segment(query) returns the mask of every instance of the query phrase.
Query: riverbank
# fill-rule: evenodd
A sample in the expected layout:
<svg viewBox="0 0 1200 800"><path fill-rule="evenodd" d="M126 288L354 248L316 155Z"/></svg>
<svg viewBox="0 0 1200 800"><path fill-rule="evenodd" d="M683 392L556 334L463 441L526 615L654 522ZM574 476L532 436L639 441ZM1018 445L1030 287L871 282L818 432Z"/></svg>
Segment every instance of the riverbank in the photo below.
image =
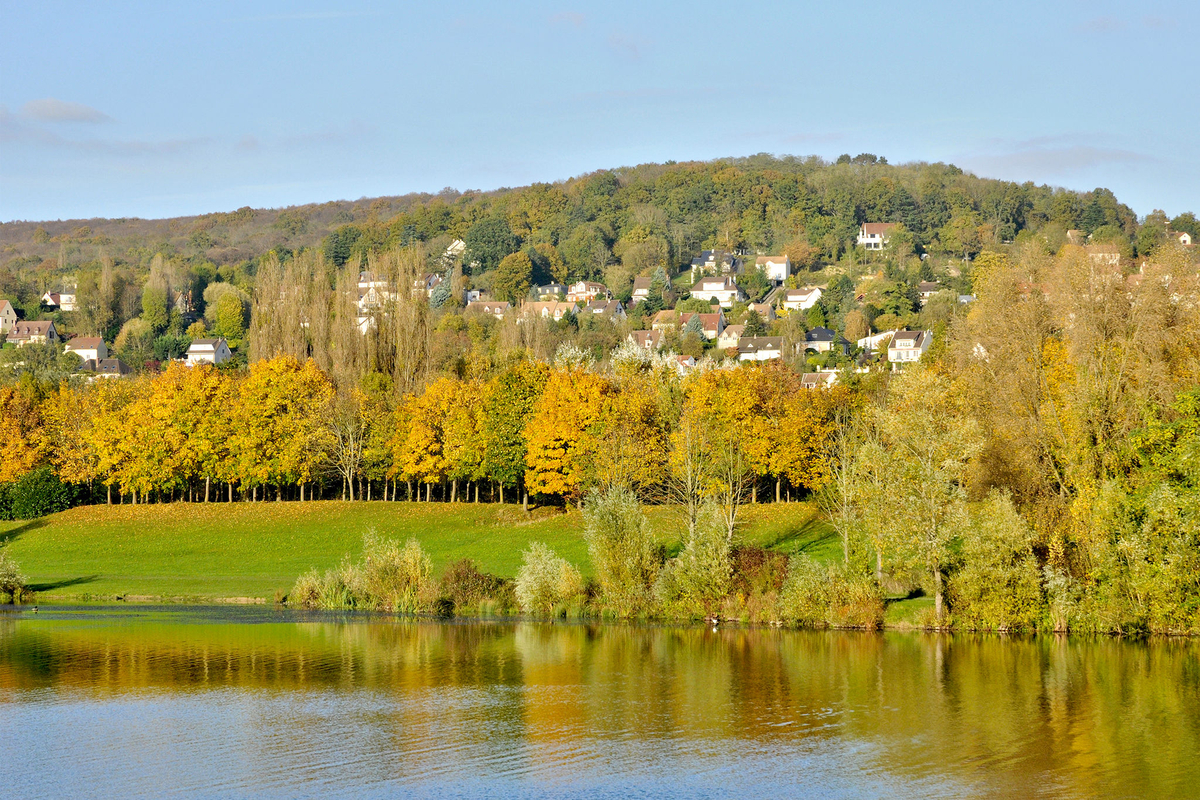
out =
<svg viewBox="0 0 1200 800"><path fill-rule="evenodd" d="M587 575L591 575L580 512L538 507L525 514L518 505L316 501L304 503L167 504L81 507L32 521L0 522L0 534L40 600L62 602L262 603L290 590L298 576L312 568L324 570L362 554L363 534L372 527L382 537L404 540L415 536L432 559L435 574L459 559L472 558L482 570L507 578L513 578L530 543L541 540ZM803 551L822 561L840 557L840 542L809 503L746 505L741 541L788 554ZM650 506L645 510L656 537L672 552L678 548L678 520L671 508Z"/></svg>

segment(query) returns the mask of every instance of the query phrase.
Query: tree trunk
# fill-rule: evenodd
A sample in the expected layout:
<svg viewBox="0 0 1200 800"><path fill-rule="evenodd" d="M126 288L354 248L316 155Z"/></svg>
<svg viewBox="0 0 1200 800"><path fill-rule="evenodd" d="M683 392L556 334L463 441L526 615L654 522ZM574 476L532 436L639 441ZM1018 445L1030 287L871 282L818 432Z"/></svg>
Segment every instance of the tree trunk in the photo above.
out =
<svg viewBox="0 0 1200 800"><path fill-rule="evenodd" d="M111 488L112 490L111 484L107 486L107 504L112 506L112 493Z"/></svg>
<svg viewBox="0 0 1200 800"><path fill-rule="evenodd" d="M752 503L757 504L757 489L758 487L756 479L752 485Z"/></svg>
<svg viewBox="0 0 1200 800"><path fill-rule="evenodd" d="M528 493L526 490L523 494L523 511L528 514Z"/></svg>
<svg viewBox="0 0 1200 800"><path fill-rule="evenodd" d="M457 479L454 479L452 483L452 491L451 498L450 502L453 503L457 502Z"/></svg>
<svg viewBox="0 0 1200 800"><path fill-rule="evenodd" d="M211 481L210 477L205 477L205 487L204 502L207 503L209 502L210 490L210 485Z"/></svg>
<svg viewBox="0 0 1200 800"><path fill-rule="evenodd" d="M781 479L777 477L775 487L775 502L778 503L781 501Z"/></svg>
<svg viewBox="0 0 1200 800"><path fill-rule="evenodd" d="M282 485L277 485L277 491L276 502L282 502Z"/></svg>
<svg viewBox="0 0 1200 800"><path fill-rule="evenodd" d="M477 505L479 502L479 484L477 480L474 486L474 501Z"/></svg>
<svg viewBox="0 0 1200 800"><path fill-rule="evenodd" d="M406 500L411 503L413 499L413 489L411 480L406 480Z"/></svg>
<svg viewBox="0 0 1200 800"><path fill-rule="evenodd" d="M499 500L500 504L504 504L504 484L500 482L499 487Z"/></svg>
<svg viewBox="0 0 1200 800"><path fill-rule="evenodd" d="M366 482L366 500L369 502L371 499L371 481L368 479Z"/></svg>
<svg viewBox="0 0 1200 800"><path fill-rule="evenodd" d="M427 503L431 502L432 482L427 481L426 486L426 499L425 497Z"/></svg>

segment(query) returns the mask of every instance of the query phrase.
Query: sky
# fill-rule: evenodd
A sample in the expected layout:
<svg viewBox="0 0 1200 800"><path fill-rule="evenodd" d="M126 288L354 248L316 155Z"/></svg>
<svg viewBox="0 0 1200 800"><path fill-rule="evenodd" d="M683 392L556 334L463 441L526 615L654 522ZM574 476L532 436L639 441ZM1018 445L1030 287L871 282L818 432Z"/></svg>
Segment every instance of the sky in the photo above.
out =
<svg viewBox="0 0 1200 800"><path fill-rule="evenodd" d="M643 163L772 153L826 157L871 152L892 162L944 161L985 176L1086 190L1106 186L1138 213L1200 211L1200 100L1193 91L1200 69L1196 0L948 2L634 2L574 3L284 1L72 3L0 3L0 221L117 217L152 218L427 191L485 189L564 179L596 170Z"/></svg>

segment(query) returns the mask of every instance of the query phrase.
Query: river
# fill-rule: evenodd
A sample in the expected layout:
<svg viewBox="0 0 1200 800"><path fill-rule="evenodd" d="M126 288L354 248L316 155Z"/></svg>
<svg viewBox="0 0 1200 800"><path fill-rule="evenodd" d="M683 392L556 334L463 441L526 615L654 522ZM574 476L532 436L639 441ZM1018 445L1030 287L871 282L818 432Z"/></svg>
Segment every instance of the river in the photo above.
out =
<svg viewBox="0 0 1200 800"><path fill-rule="evenodd" d="M1200 642L1190 640L1125 641L1109 639L723 629L496 621L432 621L249 608L44 608L0 611L0 787L11 797L555 797L1200 797Z"/></svg>

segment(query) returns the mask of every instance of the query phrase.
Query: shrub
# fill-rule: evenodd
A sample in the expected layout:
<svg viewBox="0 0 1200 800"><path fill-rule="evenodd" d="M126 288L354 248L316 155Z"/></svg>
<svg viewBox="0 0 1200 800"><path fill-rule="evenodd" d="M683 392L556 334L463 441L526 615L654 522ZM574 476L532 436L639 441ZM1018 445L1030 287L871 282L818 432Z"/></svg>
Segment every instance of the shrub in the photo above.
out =
<svg viewBox="0 0 1200 800"><path fill-rule="evenodd" d="M633 491L613 485L604 491L596 490L590 494L584 509L585 533L590 558L597 574L604 602L621 616L630 616L645 608L660 565L659 550L651 535L647 521Z"/></svg>
<svg viewBox="0 0 1200 800"><path fill-rule="evenodd" d="M788 576L788 558L785 554L752 545L737 545L732 550L730 555L732 568L731 591L747 596L777 592L781 590Z"/></svg>
<svg viewBox="0 0 1200 800"><path fill-rule="evenodd" d="M352 588L363 604L382 610L412 613L420 610L428 604L422 602L431 587L431 560L415 538L410 538L402 548L397 541L379 538L372 529L364 537L364 563L359 573L361 585Z"/></svg>
<svg viewBox="0 0 1200 800"><path fill-rule="evenodd" d="M971 523L964 532L961 553L963 565L950 576L948 596L957 623L970 629L1011 630L1034 628L1043 614L1046 606L1042 588L1041 572L1033 550L1034 534L1030 527L1019 515L1008 494L993 491L972 516Z"/></svg>
<svg viewBox="0 0 1200 800"><path fill-rule="evenodd" d="M881 590L871 577L852 573L843 565L820 565L804 554L792 558L787 581L783 587L782 614L784 621L804 627L825 627L877 629L883 622L884 604Z"/></svg>
<svg viewBox="0 0 1200 800"><path fill-rule="evenodd" d="M516 576L515 585L516 598L521 608L528 613L549 614L557 606L581 599L584 594L584 583L578 569L557 555L544 543L534 542L524 554L523 563Z"/></svg>
<svg viewBox="0 0 1200 800"><path fill-rule="evenodd" d="M26 585L26 580L12 556L7 552L7 548L0 548L0 594L7 594L13 603L19 602Z"/></svg>
<svg viewBox="0 0 1200 800"><path fill-rule="evenodd" d="M315 568L301 575L288 595L289 603L309 608L332 609L352 608L359 604L354 589L361 581L356 567L346 558L339 567L329 570L322 574Z"/></svg>
<svg viewBox="0 0 1200 800"><path fill-rule="evenodd" d="M77 501L79 494L77 487L61 482L56 474L48 467L42 467L28 472L14 482L0 487L0 519L32 519L65 510L73 506Z"/></svg>
<svg viewBox="0 0 1200 800"><path fill-rule="evenodd" d="M479 610L485 600L491 600L499 604L502 608L511 606L512 591L509 582L497 576L481 571L473 560L464 558L449 566L441 581L441 594L452 602L453 608L459 610L468 609Z"/></svg>
<svg viewBox="0 0 1200 800"><path fill-rule="evenodd" d="M694 616L700 614L712 616L715 608L729 591L732 570L729 544L725 528L714 505L709 504L703 511L694 531L689 535L679 555L663 567L654 586L654 597L667 609Z"/></svg>

